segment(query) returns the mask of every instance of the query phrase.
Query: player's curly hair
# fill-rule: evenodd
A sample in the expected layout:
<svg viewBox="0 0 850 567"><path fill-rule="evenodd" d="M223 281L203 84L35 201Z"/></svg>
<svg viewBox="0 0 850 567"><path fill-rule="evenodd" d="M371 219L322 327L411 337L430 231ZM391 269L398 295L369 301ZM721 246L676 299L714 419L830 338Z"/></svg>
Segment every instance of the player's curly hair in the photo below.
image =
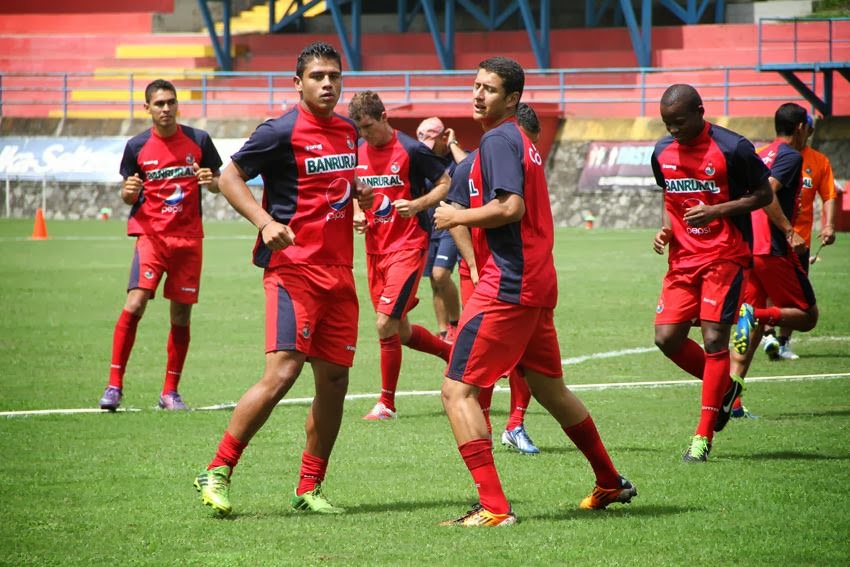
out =
<svg viewBox="0 0 850 567"><path fill-rule="evenodd" d="M297 60L296 70L296 74L299 78L303 78L303 74L308 63L314 59L326 59L336 62L338 67L342 69L340 54L333 46L324 42L318 41L310 44L305 47L300 54Z"/></svg>
<svg viewBox="0 0 850 567"><path fill-rule="evenodd" d="M360 121L363 117L367 116L379 121L385 111L385 107L378 94L369 90L356 93L352 98L349 104L349 117L356 122Z"/></svg>

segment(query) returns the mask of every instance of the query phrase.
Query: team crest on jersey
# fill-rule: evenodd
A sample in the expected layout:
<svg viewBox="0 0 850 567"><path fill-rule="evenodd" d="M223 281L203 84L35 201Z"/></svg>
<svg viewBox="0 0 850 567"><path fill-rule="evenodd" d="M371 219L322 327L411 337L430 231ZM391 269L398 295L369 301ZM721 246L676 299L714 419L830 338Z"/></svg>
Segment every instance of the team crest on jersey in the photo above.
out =
<svg viewBox="0 0 850 567"><path fill-rule="evenodd" d="M310 329L308 325L306 324L305 323L301 330L301 334L303 338L308 339L310 336Z"/></svg>
<svg viewBox="0 0 850 567"><path fill-rule="evenodd" d="M391 165L391 169L390 167L392 173L398 173L400 170L400 166L396 163L395 162Z"/></svg>
<svg viewBox="0 0 850 567"><path fill-rule="evenodd" d="M152 274L154 273L149 270L148 270L144 272L144 277L149 280L153 279L154 275Z"/></svg>
<svg viewBox="0 0 850 567"><path fill-rule="evenodd" d="M807 167L805 170L805 172L807 175L811 175L812 171L811 167Z"/></svg>
<svg viewBox="0 0 850 567"><path fill-rule="evenodd" d="M193 154L189 153L188 155L187 153L185 160L187 164L192 165L195 161Z"/></svg>
<svg viewBox="0 0 850 567"><path fill-rule="evenodd" d="M716 171L712 163L713 162L709 162L706 167L704 171L705 171L706 175L710 176L714 175Z"/></svg>
<svg viewBox="0 0 850 567"><path fill-rule="evenodd" d="M656 313L658 314L662 313L664 309L664 305L662 300L659 300L659 301L656 308Z"/></svg>
<svg viewBox="0 0 850 567"><path fill-rule="evenodd" d="M347 135L346 140L346 142L349 149L354 149L355 145L354 141L349 137Z"/></svg>

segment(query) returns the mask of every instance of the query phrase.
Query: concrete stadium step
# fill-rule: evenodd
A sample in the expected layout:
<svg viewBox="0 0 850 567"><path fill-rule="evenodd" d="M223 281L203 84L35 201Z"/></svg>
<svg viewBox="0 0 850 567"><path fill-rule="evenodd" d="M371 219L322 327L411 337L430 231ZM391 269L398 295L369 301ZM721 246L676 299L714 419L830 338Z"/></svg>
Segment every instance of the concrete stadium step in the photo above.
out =
<svg viewBox="0 0 850 567"><path fill-rule="evenodd" d="M231 19L230 28L232 33L264 33L268 32L269 16L268 3L263 3L241 12L235 17ZM295 12L299 5L291 0L275 0L275 21L280 21L284 16ZM328 8L323 0L303 14L308 18L324 13ZM218 21L215 26L217 32L222 33L224 25Z"/></svg>
<svg viewBox="0 0 850 567"><path fill-rule="evenodd" d="M99 81L106 81L123 80L126 82L131 74L134 80L143 81L151 81L162 78L170 81L190 79L198 80L205 75L211 76L217 71L215 67L210 66L208 67L180 68L172 68L116 67L115 68L105 67L101 67L93 69L93 79Z"/></svg>

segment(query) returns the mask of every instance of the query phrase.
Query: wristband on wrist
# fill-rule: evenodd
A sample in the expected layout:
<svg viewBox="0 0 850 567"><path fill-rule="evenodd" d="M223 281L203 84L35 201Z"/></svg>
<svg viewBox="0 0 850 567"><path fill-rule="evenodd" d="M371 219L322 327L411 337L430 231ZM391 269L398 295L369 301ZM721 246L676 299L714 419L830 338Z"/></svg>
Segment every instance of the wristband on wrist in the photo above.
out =
<svg viewBox="0 0 850 567"><path fill-rule="evenodd" d="M265 227L266 227L275 219L270 219L270 220L263 224L259 229L259 233L262 233Z"/></svg>
<svg viewBox="0 0 850 567"><path fill-rule="evenodd" d="M457 139L455 139L451 141L450 140L449 145L459 145L459 143Z"/></svg>

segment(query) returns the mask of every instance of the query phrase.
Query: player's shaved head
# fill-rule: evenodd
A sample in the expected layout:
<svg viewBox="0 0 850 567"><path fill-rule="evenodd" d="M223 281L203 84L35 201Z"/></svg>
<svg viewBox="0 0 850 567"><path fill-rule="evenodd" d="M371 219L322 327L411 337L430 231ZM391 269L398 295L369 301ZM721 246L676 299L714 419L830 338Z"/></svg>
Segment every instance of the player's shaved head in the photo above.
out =
<svg viewBox="0 0 850 567"><path fill-rule="evenodd" d="M674 84L667 88L661 98L661 105L666 106L671 106L677 103L684 103L686 109L693 111L698 110L703 104L701 97L697 91L693 86L686 84Z"/></svg>

